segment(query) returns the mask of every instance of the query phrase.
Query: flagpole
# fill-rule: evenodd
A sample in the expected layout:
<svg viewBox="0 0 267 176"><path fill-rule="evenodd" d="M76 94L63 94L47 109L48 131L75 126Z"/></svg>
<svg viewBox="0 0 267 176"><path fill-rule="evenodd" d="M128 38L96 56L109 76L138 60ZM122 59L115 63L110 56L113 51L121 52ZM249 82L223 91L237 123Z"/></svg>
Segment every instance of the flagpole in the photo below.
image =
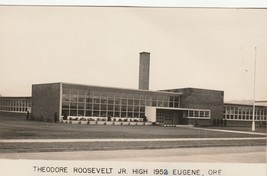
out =
<svg viewBox="0 0 267 176"><path fill-rule="evenodd" d="M254 69L254 78L253 93L253 109L252 124L252 131L255 131L255 92L256 78L256 53L257 49L255 46L255 54Z"/></svg>

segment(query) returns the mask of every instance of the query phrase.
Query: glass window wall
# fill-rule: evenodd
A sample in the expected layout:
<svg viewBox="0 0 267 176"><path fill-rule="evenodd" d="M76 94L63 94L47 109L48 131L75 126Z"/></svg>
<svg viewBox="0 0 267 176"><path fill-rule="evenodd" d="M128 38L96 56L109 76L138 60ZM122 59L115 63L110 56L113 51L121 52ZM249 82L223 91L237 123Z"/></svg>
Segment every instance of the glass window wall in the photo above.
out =
<svg viewBox="0 0 267 176"><path fill-rule="evenodd" d="M157 95L157 93L133 92L125 92L122 90L121 92L107 89L103 90L88 89L80 89L65 87L63 85L62 104L62 115L66 114L68 116L76 116L101 117L127 117L132 118L134 117L141 118L145 116L145 106L166 107L175 108L179 108L179 97L172 96L168 95Z"/></svg>
<svg viewBox="0 0 267 176"><path fill-rule="evenodd" d="M237 120L252 121L253 115L253 107L251 106L247 106L229 105L225 105L224 108L224 118L226 119ZM256 106L255 111L255 121L264 121L264 119L266 119L267 114L266 116L267 109L266 107L262 107Z"/></svg>

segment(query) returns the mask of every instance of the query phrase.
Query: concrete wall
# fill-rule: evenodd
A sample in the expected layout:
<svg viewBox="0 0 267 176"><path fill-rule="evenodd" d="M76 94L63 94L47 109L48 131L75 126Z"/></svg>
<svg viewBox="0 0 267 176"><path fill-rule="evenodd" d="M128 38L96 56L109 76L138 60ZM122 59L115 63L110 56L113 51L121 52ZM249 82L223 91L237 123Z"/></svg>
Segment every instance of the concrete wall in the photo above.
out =
<svg viewBox="0 0 267 176"><path fill-rule="evenodd" d="M149 106L145 107L145 114L147 118L148 121L151 122L156 122L156 108L154 107L147 107Z"/></svg>
<svg viewBox="0 0 267 176"><path fill-rule="evenodd" d="M211 119L209 120L203 120L199 119L199 122L203 125L213 125L213 119L223 119L224 96L224 91L210 90L205 89L189 88L185 88L183 89L175 89L165 90L163 91L173 92L177 92L182 93L180 107L183 108L204 109L211 110ZM191 123L195 121L196 120L189 120L189 123Z"/></svg>
<svg viewBox="0 0 267 176"><path fill-rule="evenodd" d="M59 117L60 97L60 83L54 83L50 84L40 84L32 85L32 119L35 120L54 122L55 112Z"/></svg>

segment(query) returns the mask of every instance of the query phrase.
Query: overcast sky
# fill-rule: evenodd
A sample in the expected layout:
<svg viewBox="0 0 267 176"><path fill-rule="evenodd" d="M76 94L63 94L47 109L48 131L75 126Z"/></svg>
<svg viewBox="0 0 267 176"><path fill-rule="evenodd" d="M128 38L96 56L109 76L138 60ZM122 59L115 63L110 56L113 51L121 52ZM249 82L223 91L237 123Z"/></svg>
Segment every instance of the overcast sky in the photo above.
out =
<svg viewBox="0 0 267 176"><path fill-rule="evenodd" d="M146 51L151 53L150 78L150 90L190 87L221 90L225 91L225 100L253 99L253 78L255 53L257 58L256 85L256 100L267 100L267 9L244 9L156 8L77 7L15 7L1 6L0 11L0 95L5 96L31 96L31 84L54 82L66 82L105 86L137 89L138 85L139 52Z"/></svg>

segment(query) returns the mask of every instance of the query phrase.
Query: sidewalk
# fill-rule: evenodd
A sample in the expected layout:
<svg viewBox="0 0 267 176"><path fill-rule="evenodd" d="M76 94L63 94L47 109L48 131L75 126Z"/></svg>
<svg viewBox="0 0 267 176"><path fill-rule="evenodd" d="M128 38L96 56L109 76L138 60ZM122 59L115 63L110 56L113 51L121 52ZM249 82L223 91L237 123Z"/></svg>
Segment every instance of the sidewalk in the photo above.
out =
<svg viewBox="0 0 267 176"><path fill-rule="evenodd" d="M212 131L224 132L231 133L245 134L260 135L267 136L267 133L252 132L239 131L231 130L226 130L216 129L202 128L194 128L197 129L205 130Z"/></svg>
<svg viewBox="0 0 267 176"><path fill-rule="evenodd" d="M126 161L149 162L184 162L195 163L200 162L217 163L215 162L224 163L266 163L266 150L265 146L245 146L241 147L240 146L236 147L216 147L194 148L182 148L170 149L136 150L120 150L98 151L84 151L62 152L50 152L28 153L0 153L0 158L5 159L27 159L50 160L87 160L110 161Z"/></svg>
<svg viewBox="0 0 267 176"><path fill-rule="evenodd" d="M114 139L6 139L0 140L0 143L51 143L56 142L60 143L77 142L141 142L168 141L211 141L234 140L266 140L266 137L249 137L247 138L162 138L142 139L126 139L122 138Z"/></svg>

